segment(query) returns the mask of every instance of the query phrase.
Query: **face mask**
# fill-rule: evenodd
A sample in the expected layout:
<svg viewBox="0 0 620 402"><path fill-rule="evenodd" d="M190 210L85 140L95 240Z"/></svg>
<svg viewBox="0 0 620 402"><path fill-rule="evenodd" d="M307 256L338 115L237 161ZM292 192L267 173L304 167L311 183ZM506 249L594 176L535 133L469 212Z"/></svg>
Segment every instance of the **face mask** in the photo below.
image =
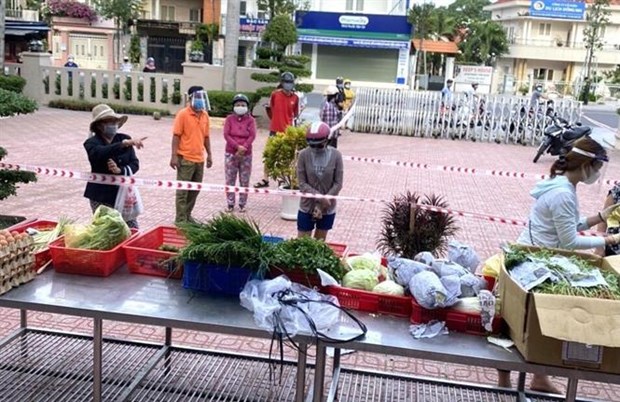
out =
<svg viewBox="0 0 620 402"><path fill-rule="evenodd" d="M68 61L69 63L73 63L74 61L74 59L73 58L69 58Z"/></svg>
<svg viewBox="0 0 620 402"><path fill-rule="evenodd" d="M585 179L581 180L583 181L583 183L590 185L596 183L600 177L601 174L599 169L593 172L593 173L588 176L585 176L585 170L584 168L584 173Z"/></svg>
<svg viewBox="0 0 620 402"><path fill-rule="evenodd" d="M241 116L245 115L248 111L248 107L246 106L234 106L233 110L236 115Z"/></svg>
<svg viewBox="0 0 620 402"><path fill-rule="evenodd" d="M116 123L112 123L110 124L106 124L103 126L102 135L107 138L109 139L113 138L116 134L118 129L118 127Z"/></svg>
<svg viewBox="0 0 620 402"><path fill-rule="evenodd" d="M326 144L324 141L323 143L315 144L309 144L309 147L315 150L317 150L325 148Z"/></svg>
<svg viewBox="0 0 620 402"><path fill-rule="evenodd" d="M286 91L292 91L294 87L294 83L289 82L286 82L282 83L282 88Z"/></svg>
<svg viewBox="0 0 620 402"><path fill-rule="evenodd" d="M350 89L351 86L348 84L347 83L344 87L346 88L344 89Z"/></svg>
<svg viewBox="0 0 620 402"><path fill-rule="evenodd" d="M202 111L206 108L204 99L193 99L192 102L192 108L196 111Z"/></svg>

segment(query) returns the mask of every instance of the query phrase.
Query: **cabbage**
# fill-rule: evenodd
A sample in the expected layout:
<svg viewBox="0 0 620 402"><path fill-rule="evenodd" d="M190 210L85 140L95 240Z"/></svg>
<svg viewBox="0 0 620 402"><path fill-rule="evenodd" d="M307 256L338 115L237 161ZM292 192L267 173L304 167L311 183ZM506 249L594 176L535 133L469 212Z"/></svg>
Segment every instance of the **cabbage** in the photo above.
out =
<svg viewBox="0 0 620 402"><path fill-rule="evenodd" d="M404 289L402 286L391 280L385 280L377 285L373 288L373 292L383 294L395 296L404 296Z"/></svg>
<svg viewBox="0 0 620 402"><path fill-rule="evenodd" d="M372 270L378 273L380 272L381 262L381 257L367 253L363 255L349 257L346 259L346 263L350 270Z"/></svg>
<svg viewBox="0 0 620 402"><path fill-rule="evenodd" d="M372 270L362 269L357 269L349 272L343 277L342 283L344 287L356 289L372 291L378 283L378 280L376 272Z"/></svg>
<svg viewBox="0 0 620 402"><path fill-rule="evenodd" d="M432 309L445 307L445 304L448 292L436 274L430 271L421 271L413 276L409 284L409 288L417 303L423 307L428 309Z"/></svg>

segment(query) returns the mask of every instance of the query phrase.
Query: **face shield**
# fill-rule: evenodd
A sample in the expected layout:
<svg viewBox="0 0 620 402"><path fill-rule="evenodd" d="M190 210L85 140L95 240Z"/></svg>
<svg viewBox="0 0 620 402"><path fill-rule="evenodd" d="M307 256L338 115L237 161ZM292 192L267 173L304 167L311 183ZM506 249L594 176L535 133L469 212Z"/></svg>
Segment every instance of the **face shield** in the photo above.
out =
<svg viewBox="0 0 620 402"><path fill-rule="evenodd" d="M581 149L577 147L573 147L570 151L593 159L592 165L594 168L598 167L599 176L597 182L597 190L600 194L603 184L606 184L606 187L615 184L613 180L607 180L607 172L609 159L606 154L595 154ZM604 137L597 138L592 138L606 149L613 149L614 143L610 142ZM612 136L615 134L611 132Z"/></svg>
<svg viewBox="0 0 620 402"><path fill-rule="evenodd" d="M209 104L207 95L204 90L200 90L193 92L190 99L191 103L191 107L196 111L200 111L209 110Z"/></svg>

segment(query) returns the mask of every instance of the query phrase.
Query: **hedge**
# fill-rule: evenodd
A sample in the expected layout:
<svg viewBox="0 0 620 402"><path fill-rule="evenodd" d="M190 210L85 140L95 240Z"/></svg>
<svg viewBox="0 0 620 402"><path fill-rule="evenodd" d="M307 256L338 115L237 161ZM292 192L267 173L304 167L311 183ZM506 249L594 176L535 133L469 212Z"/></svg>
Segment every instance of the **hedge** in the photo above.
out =
<svg viewBox="0 0 620 402"><path fill-rule="evenodd" d="M130 105L114 104L108 104L115 112L121 114L144 115L151 115L156 112L160 113L161 116L169 116L171 112L161 109ZM91 111L91 109L100 103L89 102L81 100L54 100L49 102L48 107L55 108L78 111Z"/></svg>
<svg viewBox="0 0 620 402"><path fill-rule="evenodd" d="M18 76L0 75L0 89L2 89L18 93L22 93L24 87L27 81L23 78Z"/></svg>
<svg viewBox="0 0 620 402"><path fill-rule="evenodd" d="M37 103L21 94L16 92L0 88L0 117L12 116L18 114L25 114L32 113L38 109Z"/></svg>
<svg viewBox="0 0 620 402"><path fill-rule="evenodd" d="M209 111L209 115L215 117L225 117L232 113L233 106L232 101L237 92L225 91L208 91L208 96L210 104L211 110ZM250 101L249 110L253 110L254 106L258 103L261 97L257 93L251 92L246 92L244 93Z"/></svg>

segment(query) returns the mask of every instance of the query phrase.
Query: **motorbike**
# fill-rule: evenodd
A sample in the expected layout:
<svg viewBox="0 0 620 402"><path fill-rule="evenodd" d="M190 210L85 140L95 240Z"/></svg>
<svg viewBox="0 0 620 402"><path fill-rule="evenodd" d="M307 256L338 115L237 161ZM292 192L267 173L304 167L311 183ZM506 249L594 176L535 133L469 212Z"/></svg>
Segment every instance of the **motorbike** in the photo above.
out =
<svg viewBox="0 0 620 402"><path fill-rule="evenodd" d="M544 138L538 148L535 156L532 162L536 163L543 154L548 153L553 156L557 156L561 154L566 153L570 150L575 142L582 137L589 136L592 132L592 128L577 123L573 126L566 120L560 117L554 116L553 121L544 131Z"/></svg>

